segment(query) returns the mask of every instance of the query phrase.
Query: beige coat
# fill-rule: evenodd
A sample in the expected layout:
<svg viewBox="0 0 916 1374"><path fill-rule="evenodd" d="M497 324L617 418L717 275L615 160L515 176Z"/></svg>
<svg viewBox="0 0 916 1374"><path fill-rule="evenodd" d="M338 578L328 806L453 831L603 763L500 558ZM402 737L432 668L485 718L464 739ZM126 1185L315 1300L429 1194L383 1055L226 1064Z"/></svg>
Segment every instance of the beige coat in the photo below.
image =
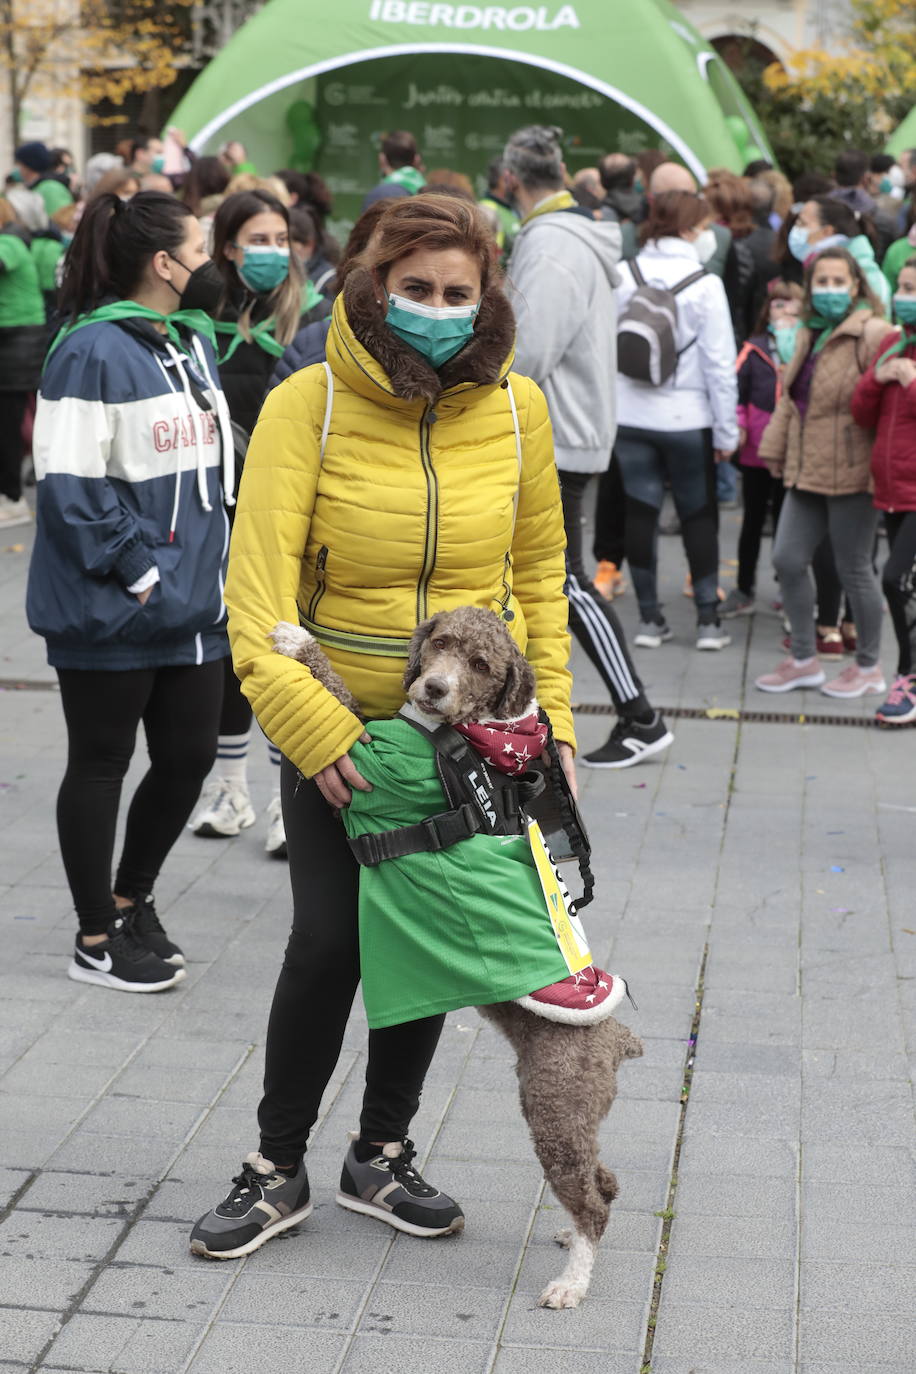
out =
<svg viewBox="0 0 916 1374"><path fill-rule="evenodd" d="M782 396L760 442L759 453L775 477L782 477L786 487L832 496L871 490L870 459L874 432L860 427L852 420L850 405L853 390L888 333L889 323L869 309L854 310L835 330L817 358L804 419L789 393L810 351L815 334L807 328L800 329L796 350L782 380Z"/></svg>

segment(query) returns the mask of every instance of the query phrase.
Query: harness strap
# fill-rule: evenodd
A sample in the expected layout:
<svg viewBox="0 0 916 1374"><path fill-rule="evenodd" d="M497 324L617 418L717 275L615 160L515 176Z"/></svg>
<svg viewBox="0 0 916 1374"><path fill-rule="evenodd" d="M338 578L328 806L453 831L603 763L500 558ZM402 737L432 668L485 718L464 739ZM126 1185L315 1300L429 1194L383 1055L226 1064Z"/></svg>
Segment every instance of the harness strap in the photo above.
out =
<svg viewBox="0 0 916 1374"><path fill-rule="evenodd" d="M434 815L417 824L349 839L349 845L360 865L373 867L389 859L395 859L422 852L439 852L482 831L482 823L476 807L469 803L464 803L455 809Z"/></svg>

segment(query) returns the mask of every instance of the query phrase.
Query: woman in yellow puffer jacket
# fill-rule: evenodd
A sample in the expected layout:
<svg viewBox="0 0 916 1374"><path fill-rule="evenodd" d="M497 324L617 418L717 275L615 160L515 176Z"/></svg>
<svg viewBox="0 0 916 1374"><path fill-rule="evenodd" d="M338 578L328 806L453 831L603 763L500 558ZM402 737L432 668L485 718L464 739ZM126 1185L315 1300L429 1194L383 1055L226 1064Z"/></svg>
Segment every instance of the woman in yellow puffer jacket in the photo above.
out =
<svg viewBox="0 0 916 1374"><path fill-rule="evenodd" d="M336 303L327 346L328 363L297 372L269 395L252 437L238 500L226 594L235 666L259 722L284 755L282 790L294 904L293 927L273 1004L267 1044L260 1152L249 1156L230 1196L197 1224L191 1248L215 1258L246 1254L308 1213L308 1184L302 1155L336 1062L359 977L357 914L358 869L333 808L347 804L352 786L366 786L346 752L364 734L361 722L294 660L274 653L269 633L277 621L302 621L325 650L369 718L390 717L401 707L408 643L418 623L439 611L472 604L499 612L536 671L539 702L549 713L567 773L573 775L563 521L546 403L535 383L510 372L515 334L511 308L490 275L490 231L475 205L450 197L428 195L392 202ZM455 1201L425 1184L411 1164L413 1146L405 1139L444 1018L432 1017L371 1032L360 1132L345 1161L338 1200L413 1235L428 1236L461 1229L464 1217Z"/></svg>

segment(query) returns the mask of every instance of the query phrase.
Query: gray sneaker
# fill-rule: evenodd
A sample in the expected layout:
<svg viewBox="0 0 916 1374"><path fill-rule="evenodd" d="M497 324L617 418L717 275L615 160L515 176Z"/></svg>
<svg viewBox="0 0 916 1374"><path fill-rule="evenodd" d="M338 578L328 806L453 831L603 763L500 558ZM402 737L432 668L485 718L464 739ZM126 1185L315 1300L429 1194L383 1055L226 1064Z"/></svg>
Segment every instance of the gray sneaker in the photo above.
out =
<svg viewBox="0 0 916 1374"><path fill-rule="evenodd" d="M347 1209L374 1217L405 1233L420 1237L433 1237L463 1231L465 1216L455 1201L426 1183L412 1164L416 1151L410 1140L387 1143L369 1161L361 1162L356 1158L354 1137L343 1166L337 1202Z"/></svg>
<svg viewBox="0 0 916 1374"><path fill-rule="evenodd" d="M748 597L739 588L735 587L729 593L719 607L719 617L724 618L732 618L742 615L752 614L755 609L755 602L753 597Z"/></svg>
<svg viewBox="0 0 916 1374"><path fill-rule="evenodd" d="M670 641L673 637L673 632L668 624L664 621L660 622L646 622L640 621L633 642L635 646L647 648L659 648L665 642Z"/></svg>
<svg viewBox="0 0 916 1374"><path fill-rule="evenodd" d="M249 1254L275 1235L304 1221L312 1211L307 1174L303 1160L293 1176L277 1172L273 1163L256 1152L245 1157L240 1175L233 1179L234 1186L224 1201L198 1221L191 1233L190 1246L192 1253L213 1259L231 1259Z"/></svg>

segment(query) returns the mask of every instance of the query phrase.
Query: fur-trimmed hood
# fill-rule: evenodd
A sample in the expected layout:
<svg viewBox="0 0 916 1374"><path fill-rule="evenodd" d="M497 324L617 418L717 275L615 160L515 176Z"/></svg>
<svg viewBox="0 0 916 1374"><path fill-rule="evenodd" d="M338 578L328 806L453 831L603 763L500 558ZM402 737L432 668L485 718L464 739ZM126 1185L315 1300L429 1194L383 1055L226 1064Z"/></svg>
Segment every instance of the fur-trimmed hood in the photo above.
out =
<svg viewBox="0 0 916 1374"><path fill-rule="evenodd" d="M445 392L459 387L496 386L507 376L514 356L515 322L512 309L500 288L491 284L482 296L473 336L461 351L436 371L421 355L402 341L385 323L385 307L379 303L370 272L364 268L350 272L345 287L335 304L328 346L330 362L354 365L374 386L403 401L433 403Z"/></svg>

